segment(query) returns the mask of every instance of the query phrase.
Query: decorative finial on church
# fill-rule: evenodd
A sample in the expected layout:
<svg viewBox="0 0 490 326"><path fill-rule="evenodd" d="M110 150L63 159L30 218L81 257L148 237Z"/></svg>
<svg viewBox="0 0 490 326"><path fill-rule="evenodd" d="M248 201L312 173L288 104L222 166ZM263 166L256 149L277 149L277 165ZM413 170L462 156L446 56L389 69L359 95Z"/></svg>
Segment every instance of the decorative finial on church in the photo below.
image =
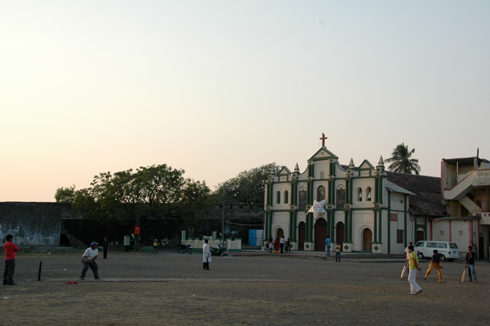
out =
<svg viewBox="0 0 490 326"><path fill-rule="evenodd" d="M351 168L351 169L355 167L352 157L349 164L349 168Z"/></svg>
<svg viewBox="0 0 490 326"><path fill-rule="evenodd" d="M384 161L382 156L380 156L380 161L379 159L378 165L384 165Z"/></svg>
<svg viewBox="0 0 490 326"><path fill-rule="evenodd" d="M297 162L294 170L295 173L299 173L299 166Z"/></svg>
<svg viewBox="0 0 490 326"><path fill-rule="evenodd" d="M322 133L322 137L320 137L320 140L322 140L322 147L325 147L325 140L329 137L326 137L324 133Z"/></svg>

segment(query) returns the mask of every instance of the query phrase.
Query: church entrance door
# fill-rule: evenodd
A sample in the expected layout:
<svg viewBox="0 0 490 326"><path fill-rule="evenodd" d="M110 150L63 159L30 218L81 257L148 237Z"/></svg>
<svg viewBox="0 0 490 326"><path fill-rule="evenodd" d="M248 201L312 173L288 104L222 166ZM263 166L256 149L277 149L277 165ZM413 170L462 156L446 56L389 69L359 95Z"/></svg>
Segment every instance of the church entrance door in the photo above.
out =
<svg viewBox="0 0 490 326"><path fill-rule="evenodd" d="M304 251L304 245L306 232L306 226L304 222L301 222L298 227L298 250Z"/></svg>
<svg viewBox="0 0 490 326"><path fill-rule="evenodd" d="M327 235L327 223L325 219L321 218L320 218L316 221L315 228L315 251L325 251L325 243Z"/></svg>
<svg viewBox="0 0 490 326"><path fill-rule="evenodd" d="M366 228L363 232L363 251L366 252L372 252L372 232L370 229Z"/></svg>
<svg viewBox="0 0 490 326"><path fill-rule="evenodd" d="M280 228L277 230L277 234L276 238L281 239L279 238L284 237L284 232L282 228Z"/></svg>
<svg viewBox="0 0 490 326"><path fill-rule="evenodd" d="M344 240L344 223L340 222L337 224L336 231L336 242L338 242L341 246L341 251L343 251L342 245Z"/></svg>

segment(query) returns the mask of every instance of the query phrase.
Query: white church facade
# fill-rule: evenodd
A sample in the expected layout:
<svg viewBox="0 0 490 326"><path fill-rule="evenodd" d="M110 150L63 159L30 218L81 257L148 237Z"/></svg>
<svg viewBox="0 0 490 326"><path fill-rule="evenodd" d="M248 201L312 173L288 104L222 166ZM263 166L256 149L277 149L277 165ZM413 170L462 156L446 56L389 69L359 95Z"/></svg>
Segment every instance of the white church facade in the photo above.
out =
<svg viewBox="0 0 490 326"><path fill-rule="evenodd" d="M428 214L418 213L409 202L415 195L420 200L424 198L390 180L405 180L401 174L385 171L384 160L380 158L376 166L365 160L357 167L351 159L349 166L341 165L337 156L328 149L324 144L308 161L307 169L301 173L297 164L292 173L286 166L271 172L265 188L265 208L264 227L265 239L276 238L283 236L291 242L292 250L325 251L325 238L330 237L333 249L335 242L340 242L343 252L365 252L389 254L397 254L402 253L408 242L426 238L430 219L445 216L441 197ZM419 183L439 185L435 191L440 194L440 178L416 176ZM323 203L324 212L315 214L310 211L315 201Z"/></svg>

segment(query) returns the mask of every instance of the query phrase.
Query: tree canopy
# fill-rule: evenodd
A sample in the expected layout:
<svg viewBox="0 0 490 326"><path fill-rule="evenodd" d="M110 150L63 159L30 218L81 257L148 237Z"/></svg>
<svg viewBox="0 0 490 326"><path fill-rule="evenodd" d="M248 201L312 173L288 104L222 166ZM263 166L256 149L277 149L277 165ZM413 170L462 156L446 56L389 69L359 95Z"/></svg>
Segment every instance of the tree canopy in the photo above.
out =
<svg viewBox="0 0 490 326"><path fill-rule="evenodd" d="M58 188L55 194L55 201L60 202L71 202L73 208L83 213L88 217L102 219L106 218L124 220L138 219L144 217L162 218L173 216L191 215L198 210L205 210L210 208L209 196L210 190L205 183L184 178L184 170L175 169L165 164L138 168L135 172L131 169L114 173L108 172L101 173L94 177L90 187L78 190L73 186L66 188Z"/></svg>
<svg viewBox="0 0 490 326"><path fill-rule="evenodd" d="M391 171L402 173L419 175L421 169L418 163L418 159L412 158L412 153L414 155L415 149L409 150L408 146L405 146L404 143L397 145L394 149L392 153L392 157L386 160L387 163L392 162L388 168Z"/></svg>
<svg viewBox="0 0 490 326"><path fill-rule="evenodd" d="M237 176L222 183L219 186L213 193L213 201L220 204L223 200L223 187L225 191L224 193L226 204L257 204L264 205L264 198L265 184L273 167L277 167L277 163L271 163L265 165L241 172Z"/></svg>

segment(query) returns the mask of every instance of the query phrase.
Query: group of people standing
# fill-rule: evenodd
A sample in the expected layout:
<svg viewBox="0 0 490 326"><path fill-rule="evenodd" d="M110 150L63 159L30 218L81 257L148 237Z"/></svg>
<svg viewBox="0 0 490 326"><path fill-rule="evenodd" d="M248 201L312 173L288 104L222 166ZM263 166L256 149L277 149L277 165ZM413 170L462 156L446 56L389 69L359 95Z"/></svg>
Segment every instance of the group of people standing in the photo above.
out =
<svg viewBox="0 0 490 326"><path fill-rule="evenodd" d="M422 271L419 262L417 254L411 241L408 246L405 250L405 257L406 259L404 271L402 275L403 278L407 265L409 269L408 276L408 280L410 284L410 295L417 295L423 291L416 281L417 271ZM439 283L445 283L442 273L441 256L437 250L433 250L429 266L424 277L424 281L428 278L432 270L435 268L438 274ZM472 251L472 246L469 246L465 259L465 272L468 268L469 281L472 282L473 278L476 283L477 281L476 274L474 265L475 255ZM464 273L461 281L464 282Z"/></svg>
<svg viewBox="0 0 490 326"><path fill-rule="evenodd" d="M274 242L272 237L270 237L268 243L269 253L279 253L290 252L291 246L289 237L286 241L284 237L277 238Z"/></svg>

